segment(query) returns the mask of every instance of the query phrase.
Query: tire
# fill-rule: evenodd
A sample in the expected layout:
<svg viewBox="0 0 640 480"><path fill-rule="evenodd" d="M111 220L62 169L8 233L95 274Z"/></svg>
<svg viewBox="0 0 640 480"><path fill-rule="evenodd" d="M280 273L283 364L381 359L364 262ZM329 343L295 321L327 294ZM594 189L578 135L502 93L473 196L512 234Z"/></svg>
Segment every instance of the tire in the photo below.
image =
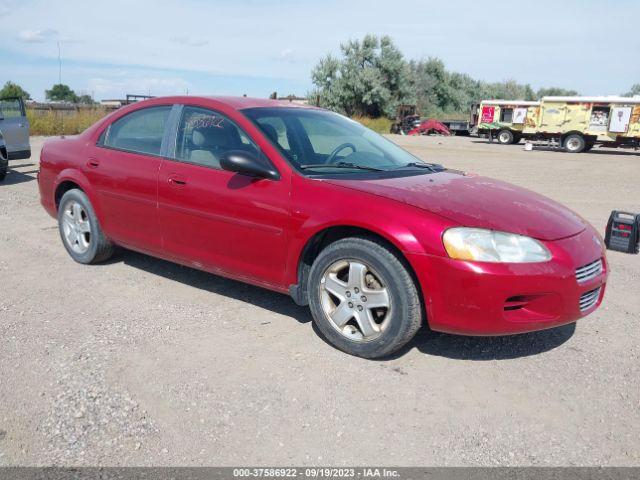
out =
<svg viewBox="0 0 640 480"><path fill-rule="evenodd" d="M321 251L311 268L307 288L311 312L317 327L328 342L340 350L355 356L372 359L387 356L399 349L412 339L422 325L423 319L421 300L415 283L404 263L379 240L363 237L353 237L336 241ZM388 308L377 308L373 306L386 303ZM360 284L357 278L364 278L366 282ZM331 319L340 317L340 323ZM351 272L363 272L357 276ZM334 295L336 291L340 296Z"/></svg>
<svg viewBox="0 0 640 480"><path fill-rule="evenodd" d="M513 138L512 144L519 144L520 140L521 142L522 137L518 136L514 136L514 140Z"/></svg>
<svg viewBox="0 0 640 480"><path fill-rule="evenodd" d="M582 135L576 134L570 134L564 139L563 146L566 152L573 153L579 153L584 151L587 145L586 141Z"/></svg>
<svg viewBox="0 0 640 480"><path fill-rule="evenodd" d="M514 143L514 137L515 139L513 132L507 129L503 129L498 132L497 139L500 144L506 145Z"/></svg>
<svg viewBox="0 0 640 480"><path fill-rule="evenodd" d="M78 189L73 189L66 192L60 200L58 211L58 221L59 231L63 245L69 254L76 262L84 264L95 264L106 260L111 257L114 251L114 246L105 236L101 229L93 208L88 198L84 192Z"/></svg>

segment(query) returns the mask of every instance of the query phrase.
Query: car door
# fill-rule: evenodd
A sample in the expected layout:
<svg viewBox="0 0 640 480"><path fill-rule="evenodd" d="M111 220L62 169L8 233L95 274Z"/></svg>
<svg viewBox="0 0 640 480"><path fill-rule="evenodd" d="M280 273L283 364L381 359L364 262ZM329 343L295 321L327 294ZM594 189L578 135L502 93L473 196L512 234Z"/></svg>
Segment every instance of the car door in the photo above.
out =
<svg viewBox="0 0 640 480"><path fill-rule="evenodd" d="M159 177L159 216L165 254L196 267L267 285L280 285L284 279L286 244L286 230L289 220L289 182L254 178L222 170L220 166L220 157L230 150L246 150L268 162L254 142L232 121L218 112L191 106L184 106L177 126L173 152L168 153L173 159L163 159Z"/></svg>
<svg viewBox="0 0 640 480"><path fill-rule="evenodd" d="M159 253L161 249L161 239L158 224L157 202L158 186L158 173L161 163L161 154L165 145L165 132L172 105L148 107L136 110L114 121L101 134L96 144L87 148L85 174L94 188L98 197L100 220L107 235L117 243L136 250L151 253Z"/></svg>
<svg viewBox="0 0 640 480"><path fill-rule="evenodd" d="M22 159L30 157L29 130L29 124L23 102L21 98L13 97L0 99L0 131L2 132L6 145L9 159Z"/></svg>

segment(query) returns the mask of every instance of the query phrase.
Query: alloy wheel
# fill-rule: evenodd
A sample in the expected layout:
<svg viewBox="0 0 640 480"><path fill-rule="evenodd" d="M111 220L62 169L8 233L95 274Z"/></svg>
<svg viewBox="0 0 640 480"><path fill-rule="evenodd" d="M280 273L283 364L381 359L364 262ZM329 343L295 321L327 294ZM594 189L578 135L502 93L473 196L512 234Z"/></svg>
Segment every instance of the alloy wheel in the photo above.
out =
<svg viewBox="0 0 640 480"><path fill-rule="evenodd" d="M383 283L380 276L369 266L359 260L342 260L332 264L326 269L321 278L320 291L322 309L330 324L345 337L353 341L364 342L372 340L379 336L389 326L391 315L391 299L387 288Z"/></svg>
<svg viewBox="0 0 640 480"><path fill-rule="evenodd" d="M64 208L62 224L65 242L75 252L79 254L83 254L89 249L91 240L91 227L87 213L81 204L72 200L65 204Z"/></svg>

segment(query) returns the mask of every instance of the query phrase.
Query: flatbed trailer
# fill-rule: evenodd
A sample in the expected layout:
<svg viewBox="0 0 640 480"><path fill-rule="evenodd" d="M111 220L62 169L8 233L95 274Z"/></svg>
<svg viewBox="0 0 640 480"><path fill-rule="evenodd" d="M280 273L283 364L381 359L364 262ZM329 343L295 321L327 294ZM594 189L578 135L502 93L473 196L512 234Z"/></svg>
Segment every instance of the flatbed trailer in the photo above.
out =
<svg viewBox="0 0 640 480"><path fill-rule="evenodd" d="M474 125L470 121L456 120L443 120L439 122L448 128L452 135L465 136L471 135L472 129Z"/></svg>

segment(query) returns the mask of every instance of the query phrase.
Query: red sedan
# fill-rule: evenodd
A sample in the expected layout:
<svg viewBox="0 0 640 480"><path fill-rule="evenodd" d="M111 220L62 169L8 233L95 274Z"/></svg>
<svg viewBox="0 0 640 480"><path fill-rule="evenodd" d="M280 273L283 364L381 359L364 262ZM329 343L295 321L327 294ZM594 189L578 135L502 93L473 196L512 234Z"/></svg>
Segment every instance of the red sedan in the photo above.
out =
<svg viewBox="0 0 640 480"><path fill-rule="evenodd" d="M601 304L608 272L603 243L597 232L579 216L548 198L503 182L448 169L421 161L383 137L340 115L319 109L268 100L241 98L168 97L148 100L120 109L77 136L49 140L42 150L39 179L42 206L58 220L62 241L73 260L87 264L107 260L116 245L291 295L297 304L309 305L318 328L333 346L352 354L369 358L387 356L408 342L425 322L435 331L477 335L502 335L544 329L573 322L595 310Z"/></svg>

